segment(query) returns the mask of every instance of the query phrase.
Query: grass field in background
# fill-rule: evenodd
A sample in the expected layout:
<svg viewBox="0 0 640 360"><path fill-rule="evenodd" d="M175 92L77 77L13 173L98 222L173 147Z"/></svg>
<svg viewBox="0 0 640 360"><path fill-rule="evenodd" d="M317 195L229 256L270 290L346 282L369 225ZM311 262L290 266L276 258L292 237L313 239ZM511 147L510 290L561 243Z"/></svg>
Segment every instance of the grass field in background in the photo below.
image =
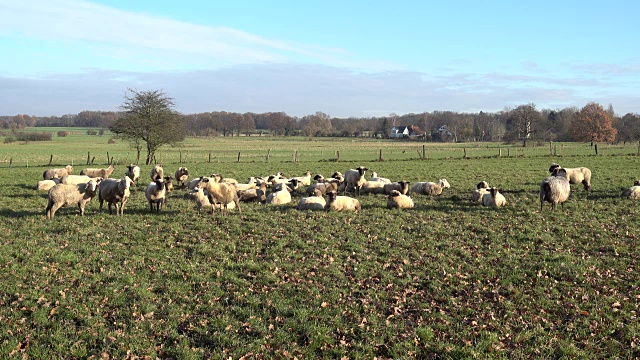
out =
<svg viewBox="0 0 640 360"><path fill-rule="evenodd" d="M426 144L426 160L418 159L423 143L352 139L215 138L189 139L179 148L162 148L157 157L171 174L179 166L187 166L193 176L218 173L239 179L282 171L289 175L302 175L306 170L326 175L362 165L392 180L433 181L446 177L452 187L438 197L412 196L417 208L405 211L385 209L386 197L363 195L361 213L299 212L294 203L280 206L242 204L242 215L233 210L227 218L198 211L180 188L170 194L167 208L159 214L150 213L143 192L151 166L141 165L143 178L133 192L123 217L111 216L93 199L82 218L75 207L59 209L54 221L45 220L46 194L33 189L53 154L55 166L73 162L77 174L85 166L87 151L96 156L95 165L106 165L106 151L121 165L135 160L135 153L122 143L106 144L109 137L78 134L46 143L0 144L0 225L5 233L0 254L0 354L33 358L150 357L185 359L258 357L273 358L473 358L640 358L640 326L637 318L640 300L638 203L618 197L639 176L640 162L635 146L601 146L597 157L589 144L558 144L556 156L549 156L549 145L529 148L496 144ZM539 211L538 188L552 161L567 167L586 166L593 170L593 192L587 195L580 185L572 185L572 194L564 209ZM501 188L509 204L503 209L488 209L470 202L471 192L481 179ZM114 176L121 177L126 167L118 164ZM292 163L292 154L297 148L299 163ZM208 151L218 154L209 163ZM377 161L381 148L385 162ZM340 161L335 161L335 151L340 151ZM184 164L178 164L181 149Z"/></svg>

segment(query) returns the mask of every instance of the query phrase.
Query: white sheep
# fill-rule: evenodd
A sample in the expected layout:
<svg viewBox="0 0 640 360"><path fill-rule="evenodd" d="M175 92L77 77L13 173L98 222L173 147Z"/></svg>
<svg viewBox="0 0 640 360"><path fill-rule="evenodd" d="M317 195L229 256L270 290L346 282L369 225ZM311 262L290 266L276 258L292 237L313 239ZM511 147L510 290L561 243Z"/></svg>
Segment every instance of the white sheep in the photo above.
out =
<svg viewBox="0 0 640 360"><path fill-rule="evenodd" d="M447 180L443 178L436 183L432 182L417 182L412 185L411 189L411 193L415 193L425 195L440 195L445 188L450 188L450 185Z"/></svg>
<svg viewBox="0 0 640 360"><path fill-rule="evenodd" d="M235 184L236 188L237 191L241 190L256 189L260 183L263 183L256 177L249 177L247 183L239 183Z"/></svg>
<svg viewBox="0 0 640 360"><path fill-rule="evenodd" d="M344 179L346 184L345 191L348 191L352 189L356 197L360 195L360 190L366 181L365 176L364 178L365 172L369 169L363 166L359 166L358 168L354 169L349 169L345 172Z"/></svg>
<svg viewBox="0 0 640 360"><path fill-rule="evenodd" d="M58 178L56 174L52 180L42 180L38 181L36 185L36 189L39 191L48 191L54 186L60 183L60 179Z"/></svg>
<svg viewBox="0 0 640 360"><path fill-rule="evenodd" d="M482 203L482 196L489 193L489 185L486 181L482 181L477 184L477 185L475 190L473 191L472 196L472 201L475 202Z"/></svg>
<svg viewBox="0 0 640 360"><path fill-rule="evenodd" d="M482 205L489 207L501 207L506 205L506 200L504 196L500 193L498 188L493 187L488 190L489 192L483 195L482 200Z"/></svg>
<svg viewBox="0 0 640 360"><path fill-rule="evenodd" d="M208 198L204 193L203 189L197 186L188 194L193 197L196 203L196 210L200 210L202 208L211 208L211 203ZM235 209L235 202L231 202L227 204L227 209ZM214 208L221 210L223 209L223 204L217 203Z"/></svg>
<svg viewBox="0 0 640 360"><path fill-rule="evenodd" d="M640 198L640 180L636 180L634 183L634 186L624 189L621 194L621 197L626 197L624 198L639 200Z"/></svg>
<svg viewBox="0 0 640 360"><path fill-rule="evenodd" d="M551 176L542 181L540 185L540 209L542 212L544 201L551 203L552 210L556 210L556 205L559 204L563 207L564 202L569 198L570 192L570 187L569 182L566 177L566 170L561 168L554 171L554 175Z"/></svg>
<svg viewBox="0 0 640 360"><path fill-rule="evenodd" d="M326 212L332 210L341 211L345 210L357 212L361 210L361 205L358 199L353 198L346 196L338 196L336 191L328 191L327 194L327 199L325 207Z"/></svg>
<svg viewBox="0 0 640 360"><path fill-rule="evenodd" d="M326 201L323 197L321 190L315 189L314 196L302 198L299 201L296 207L297 210L325 210Z"/></svg>
<svg viewBox="0 0 640 360"><path fill-rule="evenodd" d="M203 177L198 186L208 193L209 201L213 204L219 203L222 204L222 212L223 216L227 215L228 204L234 201L239 213L241 213L241 209L235 186L232 184L214 182L211 178ZM215 206L211 206L211 215L215 214L214 213Z"/></svg>
<svg viewBox="0 0 640 360"><path fill-rule="evenodd" d="M407 194L409 190L409 186L410 182L403 180L402 181L385 184L383 187L383 190L386 195L390 195L392 191L396 190L397 191L404 195L406 195Z"/></svg>
<svg viewBox="0 0 640 360"><path fill-rule="evenodd" d="M392 182L390 179L382 177L379 177L377 173L375 172L374 171L371 175L371 177L370 181L379 181L388 184Z"/></svg>
<svg viewBox="0 0 640 360"><path fill-rule="evenodd" d="M311 184L311 173L312 172L308 171L302 176L292 178L295 179L299 182L301 186L310 186Z"/></svg>
<svg viewBox="0 0 640 360"><path fill-rule="evenodd" d="M53 220L55 213L60 207L77 204L80 210L80 215L84 216L85 207L95 195L99 187L100 181L99 179L93 179L86 183L77 185L65 184L57 184L49 190L48 197L48 204L46 208L46 218Z"/></svg>
<svg viewBox="0 0 640 360"><path fill-rule="evenodd" d="M76 184L86 183L93 178L87 175L65 175L60 179L60 183L65 184L78 185Z"/></svg>
<svg viewBox="0 0 640 360"><path fill-rule="evenodd" d="M129 177L132 181L137 182L140 178L140 171L141 173L140 167L132 163L132 164L126 166L127 168L125 175Z"/></svg>
<svg viewBox="0 0 640 360"><path fill-rule="evenodd" d="M290 192L293 190L285 185L283 189L271 193L267 196L266 201L267 204L278 205L286 204L291 202L292 200Z"/></svg>
<svg viewBox="0 0 640 360"><path fill-rule="evenodd" d="M320 190L323 195L325 195L329 191L338 191L339 185L339 180L335 179L331 179L326 182L320 182L312 184L307 188L306 193L309 197L310 196L314 194L314 190L316 189Z"/></svg>
<svg viewBox="0 0 640 360"><path fill-rule="evenodd" d="M149 183L145 191L145 195L149 204L151 213L154 211L154 205L157 214L161 210L164 205L166 198L166 186L164 178L159 177L153 182Z"/></svg>
<svg viewBox="0 0 640 360"><path fill-rule="evenodd" d="M61 178L66 175L72 174L73 170L73 166L72 165L68 165L64 168L54 168L46 170L43 173L43 179L46 180L52 180L56 174L58 178Z"/></svg>
<svg viewBox="0 0 640 360"><path fill-rule="evenodd" d="M369 180L364 183L361 189L361 194L383 194L384 192L384 186L388 183L386 183L382 181L377 181Z"/></svg>
<svg viewBox="0 0 640 360"><path fill-rule="evenodd" d="M115 169L115 165L111 164L106 168L87 168L83 169L80 173L80 175L85 175L94 178L100 177L104 179L109 178L112 173Z"/></svg>
<svg viewBox="0 0 640 360"><path fill-rule="evenodd" d="M153 181L159 176L163 178L164 176L164 169L162 164L157 164L151 169L150 173L150 177L151 181Z"/></svg>
<svg viewBox="0 0 640 360"><path fill-rule="evenodd" d="M283 187L288 187L292 192L297 190L300 186L300 182L297 179L293 178L288 180L290 181L283 183L277 183L273 184L272 189L273 193L281 190L285 188Z"/></svg>
<svg viewBox="0 0 640 360"><path fill-rule="evenodd" d="M564 168L566 172L567 176L566 177L570 184L578 184L582 183L584 188L586 192L591 192L591 170L585 167L579 167L577 168ZM551 172L553 176L555 171L562 168L559 164L552 163L549 169L550 174Z"/></svg>
<svg viewBox="0 0 640 360"><path fill-rule="evenodd" d="M185 187L185 184L188 179L189 175L189 172L187 167L178 167L178 168L175 173L175 177L174 177L176 181L181 188Z"/></svg>
<svg viewBox="0 0 640 360"><path fill-rule="evenodd" d="M408 209L414 207L414 202L409 196L402 194L397 190L392 190L388 196L387 208L391 209L393 208Z"/></svg>
<svg viewBox="0 0 640 360"><path fill-rule="evenodd" d="M102 210L104 201L108 202L109 214L112 214L112 205L115 204L116 210L116 215L123 215L124 209L130 195L130 187L136 184L127 176L125 176L121 179L115 179L109 178L102 181L99 192L100 210Z"/></svg>

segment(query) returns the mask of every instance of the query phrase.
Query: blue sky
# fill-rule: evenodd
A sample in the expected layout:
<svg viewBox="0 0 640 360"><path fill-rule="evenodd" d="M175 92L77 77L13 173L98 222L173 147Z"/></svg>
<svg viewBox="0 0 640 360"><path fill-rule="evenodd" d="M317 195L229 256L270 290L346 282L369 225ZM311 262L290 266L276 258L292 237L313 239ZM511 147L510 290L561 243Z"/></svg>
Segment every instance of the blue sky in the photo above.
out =
<svg viewBox="0 0 640 360"><path fill-rule="evenodd" d="M0 0L0 115L29 114L39 116L71 114L86 110L117 111L127 88L164 91L176 100L177 110L186 113L213 111L255 112L283 111L296 117L321 111L336 117L379 116L441 110L466 112L495 111L533 102L540 109L579 108L592 101L613 106L616 113L640 112L640 24L637 20L640 3L627 1L538 1L529 3L509 1L301 1L160 1Z"/></svg>

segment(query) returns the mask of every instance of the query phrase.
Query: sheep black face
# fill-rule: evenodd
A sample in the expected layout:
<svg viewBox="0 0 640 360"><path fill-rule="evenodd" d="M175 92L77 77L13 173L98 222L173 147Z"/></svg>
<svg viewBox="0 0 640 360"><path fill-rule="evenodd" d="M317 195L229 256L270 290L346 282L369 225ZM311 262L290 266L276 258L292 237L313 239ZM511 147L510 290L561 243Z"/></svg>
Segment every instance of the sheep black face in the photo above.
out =
<svg viewBox="0 0 640 360"><path fill-rule="evenodd" d="M488 183L486 181L482 181L477 184L477 189L483 189L483 188L485 189L489 187Z"/></svg>
<svg viewBox="0 0 640 360"><path fill-rule="evenodd" d="M552 172L552 176L561 177L567 178L567 174L566 169L560 168L555 168Z"/></svg>
<svg viewBox="0 0 640 360"><path fill-rule="evenodd" d="M634 186L640 186L640 180L636 180L634 183Z"/></svg>
<svg viewBox="0 0 640 360"><path fill-rule="evenodd" d="M552 163L549 169L549 172L552 173L553 173L555 169L560 168L560 165L556 163Z"/></svg>

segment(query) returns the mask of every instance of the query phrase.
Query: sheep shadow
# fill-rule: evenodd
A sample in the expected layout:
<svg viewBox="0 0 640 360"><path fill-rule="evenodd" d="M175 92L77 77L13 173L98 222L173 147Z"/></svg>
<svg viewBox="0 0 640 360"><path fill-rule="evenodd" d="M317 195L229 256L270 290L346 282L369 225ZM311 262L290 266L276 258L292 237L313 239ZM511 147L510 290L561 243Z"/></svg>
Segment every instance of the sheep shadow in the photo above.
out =
<svg viewBox="0 0 640 360"><path fill-rule="evenodd" d="M0 217L11 217L18 218L22 217L39 216L45 216L46 214L44 206L41 210L37 211L33 211L25 210L17 211L10 209L0 209Z"/></svg>

